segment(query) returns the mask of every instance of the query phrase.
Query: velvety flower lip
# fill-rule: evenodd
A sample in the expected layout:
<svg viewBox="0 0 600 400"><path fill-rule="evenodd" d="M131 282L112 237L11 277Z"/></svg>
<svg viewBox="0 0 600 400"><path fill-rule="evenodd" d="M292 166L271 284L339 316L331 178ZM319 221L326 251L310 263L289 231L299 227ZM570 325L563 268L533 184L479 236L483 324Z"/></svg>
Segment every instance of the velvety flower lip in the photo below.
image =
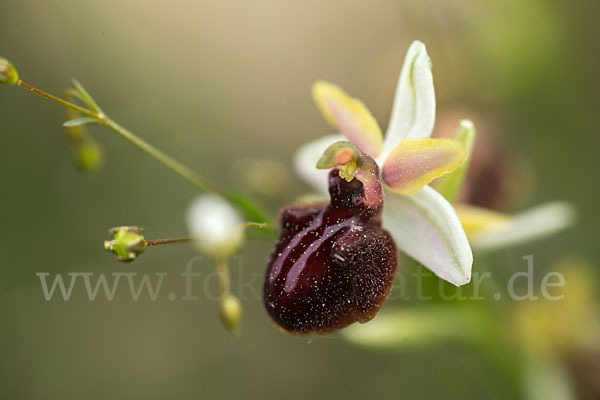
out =
<svg viewBox="0 0 600 400"><path fill-rule="evenodd" d="M392 237L381 225L383 195L378 168L374 160L348 141L340 141L329 146L317 166L328 171L329 203L314 202L288 206L281 211L279 222L281 232L269 259L263 287L263 300L266 311L278 326L290 333L297 334L322 334L333 333L355 322L364 323L374 318L391 292L398 263L396 246Z"/></svg>
<svg viewBox="0 0 600 400"><path fill-rule="evenodd" d="M340 131L342 135L332 135L321 138L302 146L296 154L295 165L300 176L324 194L326 187L326 172L315 169L317 162L327 147L337 141L347 139L363 152L375 159L381 172L380 179L385 185L384 193L385 199L383 226L393 237L400 249L445 280L458 286L466 284L470 281L473 258L471 249L461 222L451 204L440 194L428 185L432 180L449 173L462 165L467 157L467 153L460 142L449 139L430 139L435 120L435 97L430 59L423 43L415 40L409 48L400 75L388 129L384 139L377 122L362 101L349 97L340 87L320 80L313 87L315 102L328 122Z"/></svg>

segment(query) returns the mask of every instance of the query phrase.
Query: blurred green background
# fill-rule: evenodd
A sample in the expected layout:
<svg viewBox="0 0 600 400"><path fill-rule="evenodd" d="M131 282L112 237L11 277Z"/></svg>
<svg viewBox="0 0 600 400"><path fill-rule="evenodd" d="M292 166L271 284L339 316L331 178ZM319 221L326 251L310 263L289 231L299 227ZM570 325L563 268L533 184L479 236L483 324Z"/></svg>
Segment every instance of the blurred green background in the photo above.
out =
<svg viewBox="0 0 600 400"><path fill-rule="evenodd" d="M292 174L291 159L299 144L331 132L312 103L309 86L318 78L334 81L365 102L385 128L397 79L407 47L415 38L425 42L433 62L438 105L438 128L469 116L504 149L525 159L533 173L512 208L555 199L571 200L581 213L578 226L557 236L494 256L494 267L513 272L522 267L522 255L535 254L537 267L550 269L561 256L578 256L600 266L598 199L600 80L598 3L590 1L507 0L502 2L381 0L285 1L61 1L3 0L0 15L0 54L14 62L24 80L59 95L77 76L111 117L221 186L241 185L234 172L236 159L274 158L288 169L286 194L266 200L273 212L309 189ZM474 347L450 344L406 351L373 351L352 346L338 336L305 338L283 334L269 322L258 295L272 242L252 241L245 246L239 266L233 262L234 285L240 273L248 286L237 285L245 309L243 335L234 340L218 323L218 302L201 296L202 283L196 283L197 301L168 301L166 292L184 293L180 275L195 252L187 245L155 249L131 264L119 264L101 248L108 227L127 224L144 226L148 238L185 235L183 210L197 190L107 130L91 129L91 134L105 148L106 162L100 174L82 175L73 168L65 133L60 126L66 116L58 106L15 87L1 87L0 92L0 177L2 186L0 244L0 397L14 399L62 399L321 398L496 399L521 398L518 390ZM37 272L61 273L168 272L159 300L132 300L123 287L112 300L89 301L82 286L76 286L72 300L44 300ZM195 270L210 273L213 267L207 261ZM402 307L401 302L392 301L385 307Z"/></svg>

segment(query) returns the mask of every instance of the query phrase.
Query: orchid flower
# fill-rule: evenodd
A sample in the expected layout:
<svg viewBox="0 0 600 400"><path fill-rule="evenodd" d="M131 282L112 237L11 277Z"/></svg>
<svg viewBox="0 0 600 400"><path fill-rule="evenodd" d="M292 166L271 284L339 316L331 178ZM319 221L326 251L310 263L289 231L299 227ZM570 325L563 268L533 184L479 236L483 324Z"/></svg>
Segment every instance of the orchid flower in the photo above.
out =
<svg viewBox="0 0 600 400"><path fill-rule="evenodd" d="M320 138L301 147L296 155L295 164L299 174L319 191L326 192L327 172L314 167L329 145L345 138L366 154L376 160L380 173L380 179L385 184L384 197L383 226L392 236L398 248L445 280L457 286L464 285L470 281L473 258L471 249L461 222L451 204L439 193L428 185L431 181L456 169L465 161L467 154L462 144L456 140L430 138L435 120L435 97L430 59L423 43L415 40L410 47L400 74L390 121L384 138L377 122L362 102L349 96L340 88L330 83L319 81L313 87L313 95L317 105L328 122L342 133Z"/></svg>

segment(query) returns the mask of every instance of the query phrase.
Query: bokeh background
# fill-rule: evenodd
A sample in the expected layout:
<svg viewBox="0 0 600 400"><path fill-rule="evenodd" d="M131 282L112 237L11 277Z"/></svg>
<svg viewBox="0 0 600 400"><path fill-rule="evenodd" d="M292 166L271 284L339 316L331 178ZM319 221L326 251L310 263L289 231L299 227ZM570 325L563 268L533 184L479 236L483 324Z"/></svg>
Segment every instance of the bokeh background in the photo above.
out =
<svg viewBox="0 0 600 400"><path fill-rule="evenodd" d="M244 159L270 159L282 180L264 200L273 212L309 189L292 174L291 159L299 144L331 132L312 103L309 86L317 79L331 80L366 102L384 128L389 117L396 81L407 48L415 38L425 42L433 62L438 105L438 129L455 126L460 118L471 117L496 146L522 166L515 178L511 198L501 206L509 211L548 200L561 199L575 203L581 217L576 227L547 240L476 259L475 270L495 272L500 278L524 268L523 255L535 254L537 279L566 257L584 260L593 276L600 262L598 201L600 80L598 5L592 1L509 0L500 2L380 0L284 1L61 1L4 0L0 8L0 54L14 62L24 80L59 95L76 76L113 118L221 186L247 188ZM0 89L0 180L2 187L0 214L0 397L14 399L59 399L326 398L491 399L524 398L517 372L519 363L511 359L502 367L476 345L448 343L412 348L372 350L350 344L340 336L304 338L283 334L268 321L259 296L262 276L272 243L268 241L249 241L233 267L234 283L245 307L243 335L235 340L218 324L218 301L202 295L203 283L195 284L196 301L167 300L167 292L183 295L182 273L195 251L186 244L152 250L132 264L119 264L101 248L107 229L118 224L142 225L149 238L185 235L184 209L197 190L110 132L94 128L90 132L105 150L104 166L98 173L81 174L72 166L69 143L63 130L64 110L15 86ZM119 289L112 303L101 297L90 303L82 286L77 284L71 300L44 300L37 272L61 273L168 272L159 299L132 301L126 286ZM214 268L207 261L194 268L207 274ZM410 306L393 299L385 308ZM408 262L402 267L408 275L417 267ZM500 317L490 312L491 319L503 326Z"/></svg>

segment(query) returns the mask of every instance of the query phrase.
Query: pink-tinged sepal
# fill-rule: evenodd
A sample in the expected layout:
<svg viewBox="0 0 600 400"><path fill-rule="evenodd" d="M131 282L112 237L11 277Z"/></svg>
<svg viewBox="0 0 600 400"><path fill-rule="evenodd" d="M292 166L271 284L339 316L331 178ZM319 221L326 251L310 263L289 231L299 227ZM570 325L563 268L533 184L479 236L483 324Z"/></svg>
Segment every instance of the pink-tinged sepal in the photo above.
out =
<svg viewBox="0 0 600 400"><path fill-rule="evenodd" d="M362 151L374 157L378 156L382 148L383 138L381 131L377 122L365 105L360 100L352 98L345 93L342 89L335 85L324 81L318 81L313 86L313 99L327 121L334 127L340 130L343 135L357 146Z"/></svg>

